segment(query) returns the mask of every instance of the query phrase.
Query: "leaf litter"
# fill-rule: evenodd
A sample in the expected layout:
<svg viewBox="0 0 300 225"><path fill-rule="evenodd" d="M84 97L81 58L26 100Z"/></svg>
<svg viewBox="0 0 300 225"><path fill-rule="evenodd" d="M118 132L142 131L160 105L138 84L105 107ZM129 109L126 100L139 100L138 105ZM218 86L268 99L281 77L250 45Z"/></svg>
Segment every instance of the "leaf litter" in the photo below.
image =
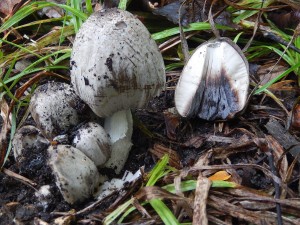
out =
<svg viewBox="0 0 300 225"><path fill-rule="evenodd" d="M296 121L298 116L296 100L299 90L296 77L289 75L285 79L273 84L268 89L273 95L264 94L252 96L248 106L243 115L230 121L209 122L197 119L183 119L168 110L174 106L173 98L175 85L179 76L178 69L167 73L168 82L167 90L164 94L150 102L146 110L135 111L135 126L133 140L134 145L125 169L133 172L140 170L142 178L127 183L121 191L116 191L100 200L90 199L83 203L71 206L65 203L54 185L50 187L53 192L53 201L38 199L35 195L36 189L44 185L46 172L22 170L10 155L0 176L1 182L0 193L1 199L0 224L8 224L13 220L22 223L48 224L52 222L59 224L95 224L119 222L130 224L161 224L162 220L159 215L159 209L166 213L173 212L169 219L174 222L200 224L300 224L299 173L299 128ZM8 103L2 101L1 106L2 124L1 143L7 144L10 126ZM57 34L51 37L51 32L40 38L42 47L58 41L60 32L53 31ZM39 79L43 75L35 73L26 85L20 85L16 93L20 99L28 84ZM284 63L271 72L270 79L260 82L261 86L287 69ZM299 10L293 1L280 1L289 5L295 10ZM269 58L261 63L261 67L271 67L275 63L268 64ZM42 201L48 202L48 206L40 212ZM202 38L201 34L197 36L198 32L191 32L190 38L195 37ZM194 17L184 17L189 22L197 22ZM15 59L12 52L8 58L10 63ZM193 10L192 3L188 3L186 10ZM220 14L223 9L221 4L215 12ZM254 77L268 73L260 70ZM27 164L31 164L38 158L30 158ZM20 49L18 57L27 53ZM193 13L199 13L200 9L198 5ZM6 67L9 61L0 61ZM166 55L170 54L171 47L166 50ZM172 1L162 1L169 5ZM12 8L4 14L12 13ZM171 7L163 10L175 10ZM3 155L5 146L1 146ZM18 181L25 181L25 185ZM28 49L35 50L34 46ZM39 83L46 82L40 79ZM70 34L75 33L69 29ZM25 123L31 124L32 120ZM165 155L170 155L166 160ZM229 24L225 19L225 25ZM176 36L178 43L180 38ZM178 1L173 1L178 5Z"/></svg>

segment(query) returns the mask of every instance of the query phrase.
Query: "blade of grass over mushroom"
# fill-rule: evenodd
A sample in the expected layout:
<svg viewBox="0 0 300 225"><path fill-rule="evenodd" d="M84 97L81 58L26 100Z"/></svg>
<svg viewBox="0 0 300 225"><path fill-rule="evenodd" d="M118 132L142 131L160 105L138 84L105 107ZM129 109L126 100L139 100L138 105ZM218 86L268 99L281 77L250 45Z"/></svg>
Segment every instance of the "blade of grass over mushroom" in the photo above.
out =
<svg viewBox="0 0 300 225"><path fill-rule="evenodd" d="M180 33L180 31L178 27L173 27L175 28L168 29L152 34L152 38L155 40L158 40L166 38ZM183 30L184 32L191 31L210 30L211 28L210 24L205 22L198 22L196 23L190 23L188 27L184 27ZM232 30L232 28L225 26L220 25L216 25L217 30L218 29L227 30Z"/></svg>
<svg viewBox="0 0 300 225"><path fill-rule="evenodd" d="M130 1L126 0L120 0L118 7L119 9L126 10L127 6L128 5Z"/></svg>
<svg viewBox="0 0 300 225"><path fill-rule="evenodd" d="M93 13L92 2L91 0L87 0L85 1L86 5L86 9L88 14L89 15Z"/></svg>
<svg viewBox="0 0 300 225"><path fill-rule="evenodd" d="M73 23L75 30L76 34L84 21L85 20L79 17L74 14L72 15L71 13L71 22ZM70 6L71 7L81 12L82 11L81 4L81 0L69 0L67 1Z"/></svg>
<svg viewBox="0 0 300 225"><path fill-rule="evenodd" d="M86 14L79 10L71 7L67 5L59 4L51 2L47 2L39 1L38 2L34 2L21 8L0 27L0 33L8 29L23 19L35 12L46 7L49 7L54 6L59 7L65 10L80 19L84 21L86 20L88 16Z"/></svg>

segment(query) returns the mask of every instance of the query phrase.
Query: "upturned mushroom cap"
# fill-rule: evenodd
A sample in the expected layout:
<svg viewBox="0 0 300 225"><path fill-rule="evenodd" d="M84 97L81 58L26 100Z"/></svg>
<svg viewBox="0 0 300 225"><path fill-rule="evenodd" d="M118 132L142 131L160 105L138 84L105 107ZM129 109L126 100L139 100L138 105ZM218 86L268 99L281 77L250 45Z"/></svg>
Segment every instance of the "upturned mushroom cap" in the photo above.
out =
<svg viewBox="0 0 300 225"><path fill-rule="evenodd" d="M78 110L83 108L84 104L76 94L70 85L64 83L54 82L49 82L49 83L39 86L35 91L31 99L29 108L32 116L38 127L46 138L52 139L56 136L65 132L71 128L79 123L79 117Z"/></svg>
<svg viewBox="0 0 300 225"><path fill-rule="evenodd" d="M79 150L69 145L58 145L56 146L51 146L47 149L49 157L48 162L52 169L56 179L56 183L59 188L61 193L66 201L71 204L82 201L92 196L98 187L100 183L100 176L96 167L93 161L89 159L86 155Z"/></svg>
<svg viewBox="0 0 300 225"><path fill-rule="evenodd" d="M88 104L93 111L100 117L107 117L120 110L132 108L141 108L146 105L149 100L160 93L165 85L165 81L164 62L155 42L148 31L142 23L134 16L130 12L115 9L107 9L93 13L82 26L76 36L71 57L71 80L76 92L84 102Z"/></svg>
<svg viewBox="0 0 300 225"><path fill-rule="evenodd" d="M96 166L100 166L104 164L109 158L111 154L110 143L108 136L104 129L98 124L94 122L89 122L80 127L76 132L76 134L72 142L73 146L81 151L85 154L94 162Z"/></svg>
<svg viewBox="0 0 300 225"><path fill-rule="evenodd" d="M197 116L200 118L208 120L223 119L228 119L233 118L235 114L243 110L247 102L249 83L249 67L247 61L239 47L229 39L225 38L221 38L206 42L198 47L185 66L183 70L175 91L175 102L176 108L179 114L184 117L192 117Z"/></svg>
<svg viewBox="0 0 300 225"><path fill-rule="evenodd" d="M42 150L47 148L46 147L50 144L48 140L44 138L40 131L40 130L33 126L29 125L27 125L17 130L12 141L12 145L15 159L17 159L21 156L24 149L33 149L33 148Z"/></svg>

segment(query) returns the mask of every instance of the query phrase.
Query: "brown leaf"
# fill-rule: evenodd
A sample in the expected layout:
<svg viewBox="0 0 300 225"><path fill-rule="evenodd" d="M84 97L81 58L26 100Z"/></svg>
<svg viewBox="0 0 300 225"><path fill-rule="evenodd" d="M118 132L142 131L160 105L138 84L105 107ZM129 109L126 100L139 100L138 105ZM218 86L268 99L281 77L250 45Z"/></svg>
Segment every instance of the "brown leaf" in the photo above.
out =
<svg viewBox="0 0 300 225"><path fill-rule="evenodd" d="M200 148L203 144L206 139L205 137L201 136L194 136L196 137L192 137L183 144L184 146L189 147Z"/></svg>
<svg viewBox="0 0 300 225"><path fill-rule="evenodd" d="M159 158L161 158L166 154L168 154L170 159L169 160L169 164L174 167L181 170L182 166L180 162L180 158L176 151L173 150L169 148L167 148L161 145L157 144L155 144L153 148L149 150L152 154Z"/></svg>
<svg viewBox="0 0 300 225"><path fill-rule="evenodd" d="M164 113L164 117L165 121L167 134L168 138L172 140L176 140L177 139L176 130L180 123L180 119L179 119L178 115L176 115L170 112L165 111Z"/></svg>
<svg viewBox="0 0 300 225"><path fill-rule="evenodd" d="M0 13L4 14L6 16L12 13L14 6L20 2L22 1L20 0L1 0L0 3Z"/></svg>

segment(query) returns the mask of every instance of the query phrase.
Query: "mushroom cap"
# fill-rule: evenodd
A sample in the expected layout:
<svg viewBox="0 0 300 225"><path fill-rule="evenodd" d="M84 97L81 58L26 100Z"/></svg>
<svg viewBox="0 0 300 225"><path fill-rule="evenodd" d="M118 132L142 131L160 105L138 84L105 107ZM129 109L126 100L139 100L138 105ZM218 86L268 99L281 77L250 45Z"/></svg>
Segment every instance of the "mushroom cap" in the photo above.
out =
<svg viewBox="0 0 300 225"><path fill-rule="evenodd" d="M79 123L79 115L78 110L84 108L84 104L81 100L75 93L74 89L72 89L70 85L64 83L54 82L49 82L49 83L39 86L35 91L31 99L29 109L34 120L41 131L46 138L52 139L56 136L63 133L67 131L72 127Z"/></svg>
<svg viewBox="0 0 300 225"><path fill-rule="evenodd" d="M206 42L198 47L193 54L184 68L175 90L175 105L179 114L184 117L192 117L197 116L200 118L208 120L223 119L228 119L233 118L235 114L243 110L247 101L249 85L249 69L248 62L237 45L227 38L220 38Z"/></svg>
<svg viewBox="0 0 300 225"><path fill-rule="evenodd" d="M48 163L52 169L54 175L56 179L56 183L61 193L66 201L71 204L82 201L92 196L96 190L99 186L100 182L100 176L96 167L93 161L89 159L86 155L79 150L69 145L59 145L55 146L50 146L47 151L49 156Z"/></svg>
<svg viewBox="0 0 300 225"><path fill-rule="evenodd" d="M40 130L35 127L30 125L26 125L17 130L12 141L12 145L15 159L18 159L22 154L24 149L37 149L41 151L44 149L46 149L49 144L48 140L44 138L40 131Z"/></svg>
<svg viewBox="0 0 300 225"><path fill-rule="evenodd" d="M107 161L111 154L110 143L108 136L103 127L98 124L94 122L89 122L80 127L76 132L76 134L72 142L73 146L81 151L85 154L94 162L96 166L100 166L102 165Z"/></svg>
<svg viewBox="0 0 300 225"><path fill-rule="evenodd" d="M165 72L163 59L155 42L146 28L136 17L128 12L114 8L98 11L91 15L82 25L76 36L73 47L71 58L71 81L76 92L85 103L100 117L106 117L111 115L115 112L125 109L143 108L151 98L160 94L165 85Z"/></svg>

